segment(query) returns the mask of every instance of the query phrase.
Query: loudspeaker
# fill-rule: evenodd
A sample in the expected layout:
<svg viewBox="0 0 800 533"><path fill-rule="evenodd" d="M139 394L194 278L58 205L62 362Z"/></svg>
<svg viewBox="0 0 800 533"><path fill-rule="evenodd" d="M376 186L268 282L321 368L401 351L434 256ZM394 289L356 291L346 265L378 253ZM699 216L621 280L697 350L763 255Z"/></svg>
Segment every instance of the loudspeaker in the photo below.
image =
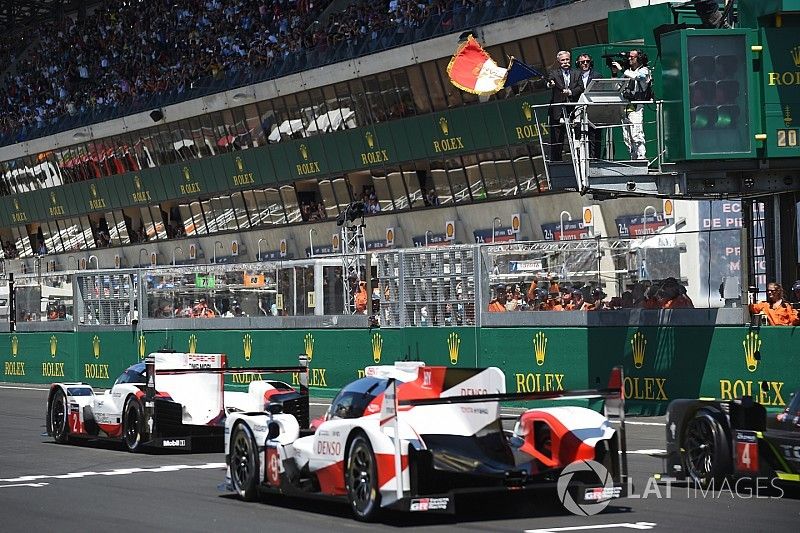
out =
<svg viewBox="0 0 800 533"><path fill-rule="evenodd" d="M155 122L159 122L160 121L164 118L164 114L163 113L160 109L155 109L157 110L153 110L150 114L151 119Z"/></svg>

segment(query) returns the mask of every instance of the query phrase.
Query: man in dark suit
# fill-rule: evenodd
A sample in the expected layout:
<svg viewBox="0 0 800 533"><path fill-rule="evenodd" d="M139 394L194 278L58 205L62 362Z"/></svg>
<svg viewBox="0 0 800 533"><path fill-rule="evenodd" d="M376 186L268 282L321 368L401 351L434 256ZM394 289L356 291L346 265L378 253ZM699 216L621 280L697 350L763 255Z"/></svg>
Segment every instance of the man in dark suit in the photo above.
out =
<svg viewBox="0 0 800 533"><path fill-rule="evenodd" d="M590 55L584 53L579 56L576 64L578 68L580 76L580 85L581 91L585 91L589 84L593 79L602 77L593 67L593 62ZM589 154L590 158L596 159L600 158L601 150L601 133L599 129L589 127Z"/></svg>
<svg viewBox="0 0 800 533"><path fill-rule="evenodd" d="M557 58L559 67L548 72L547 87L551 89L551 94L549 118L550 134L550 161L562 161L563 143L565 131L565 125L575 106L553 105L568 102L576 102L583 90L580 80L579 70L571 68L571 54L567 51L558 51Z"/></svg>

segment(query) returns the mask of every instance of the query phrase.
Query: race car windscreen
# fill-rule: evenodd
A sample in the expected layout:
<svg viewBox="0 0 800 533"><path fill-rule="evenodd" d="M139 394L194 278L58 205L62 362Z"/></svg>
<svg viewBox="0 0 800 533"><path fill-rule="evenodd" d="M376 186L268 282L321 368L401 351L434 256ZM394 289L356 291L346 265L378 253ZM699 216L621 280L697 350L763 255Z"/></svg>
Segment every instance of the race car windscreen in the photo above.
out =
<svg viewBox="0 0 800 533"><path fill-rule="evenodd" d="M132 383L137 384L146 384L145 369L145 363L139 363L130 367L118 377L114 384Z"/></svg>
<svg viewBox="0 0 800 533"><path fill-rule="evenodd" d="M365 377L348 384L343 388L332 402L327 414L326 420L337 419L344 419L357 418L363 416L366 408L374 398L384 392L388 385L388 380L371 377Z"/></svg>

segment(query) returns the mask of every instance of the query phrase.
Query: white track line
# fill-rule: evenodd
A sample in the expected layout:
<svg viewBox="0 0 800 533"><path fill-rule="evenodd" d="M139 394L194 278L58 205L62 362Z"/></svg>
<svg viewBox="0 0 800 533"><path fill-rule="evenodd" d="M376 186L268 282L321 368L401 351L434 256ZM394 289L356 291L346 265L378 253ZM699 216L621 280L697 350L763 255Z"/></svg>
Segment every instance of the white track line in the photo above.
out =
<svg viewBox="0 0 800 533"><path fill-rule="evenodd" d="M634 523L623 523L601 524L579 526L559 527L535 529L525 530L525 533L551 533L571 531L593 530L602 529L621 528L639 530L649 530L654 528L658 524L647 522L638 522Z"/></svg>
<svg viewBox="0 0 800 533"><path fill-rule="evenodd" d="M27 487L32 487L36 488L44 486L49 485L48 483L21 483L23 484L4 485L0 485L0 488Z"/></svg>
<svg viewBox="0 0 800 533"><path fill-rule="evenodd" d="M167 465L149 468L124 468L101 472L97 472L91 471L52 475L31 475L0 479L0 482L15 483L30 482L45 479L72 479L96 476L107 476L128 475L138 473L154 472L156 473L195 469L220 469L225 468L226 463L207 463L196 465Z"/></svg>

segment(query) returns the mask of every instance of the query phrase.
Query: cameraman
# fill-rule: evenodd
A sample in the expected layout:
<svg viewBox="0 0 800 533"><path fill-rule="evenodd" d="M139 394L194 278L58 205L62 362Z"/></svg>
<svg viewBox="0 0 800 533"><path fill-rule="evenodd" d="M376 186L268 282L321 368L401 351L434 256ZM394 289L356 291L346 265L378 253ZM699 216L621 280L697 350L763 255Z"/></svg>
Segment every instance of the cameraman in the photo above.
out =
<svg viewBox="0 0 800 533"><path fill-rule="evenodd" d="M624 70L618 61L611 62L612 73L617 77L621 71L623 76L631 79L629 85L622 95L632 102L625 107L625 117L623 121L625 126L623 130L625 143L629 150L631 159L646 159L645 137L643 127L643 114L644 106L640 103L634 104L633 102L648 100L652 99L652 76L647 66L648 62L647 55L640 50L631 50L627 55L629 68Z"/></svg>

